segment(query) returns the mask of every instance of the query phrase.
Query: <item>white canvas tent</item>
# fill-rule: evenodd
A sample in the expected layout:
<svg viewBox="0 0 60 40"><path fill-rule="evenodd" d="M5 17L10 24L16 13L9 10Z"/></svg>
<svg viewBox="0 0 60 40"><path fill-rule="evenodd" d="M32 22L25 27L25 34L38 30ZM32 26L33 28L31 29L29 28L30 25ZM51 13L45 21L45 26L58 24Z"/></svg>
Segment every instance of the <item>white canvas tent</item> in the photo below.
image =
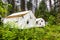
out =
<svg viewBox="0 0 60 40"><path fill-rule="evenodd" d="M30 27L34 26L36 22L35 21L36 19L32 12L33 11L26 11L22 12L14 13L4 18L3 22L6 23L12 21L13 23L13 21L18 24L18 26L23 28L26 27Z"/></svg>
<svg viewBox="0 0 60 40"><path fill-rule="evenodd" d="M36 18L32 12L33 11L24 11L22 12L14 13L4 18L3 22L4 24L8 22L15 22L18 26L19 30L21 27L22 29L25 28L29 28L37 26L41 27L40 26L45 26L45 22L42 18L38 19L36 19ZM44 22L39 22L42 20ZM39 21L38 22L38 23L35 22ZM39 23L40 23L40 24L39 25ZM43 24L44 25L42 25L42 24Z"/></svg>

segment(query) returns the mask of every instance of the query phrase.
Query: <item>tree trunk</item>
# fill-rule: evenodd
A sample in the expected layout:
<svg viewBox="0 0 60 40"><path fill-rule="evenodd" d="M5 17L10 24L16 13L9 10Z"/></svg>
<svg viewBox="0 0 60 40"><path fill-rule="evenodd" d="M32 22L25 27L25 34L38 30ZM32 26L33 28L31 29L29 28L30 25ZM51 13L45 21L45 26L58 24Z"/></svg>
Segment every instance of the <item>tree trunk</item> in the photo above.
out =
<svg viewBox="0 0 60 40"><path fill-rule="evenodd" d="M21 11L25 11L25 0L21 0Z"/></svg>
<svg viewBox="0 0 60 40"><path fill-rule="evenodd" d="M60 14L60 0L58 0L58 11Z"/></svg>
<svg viewBox="0 0 60 40"><path fill-rule="evenodd" d="M49 5L50 3L49 7L50 5L50 10L51 12L52 8L51 0L49 0Z"/></svg>
<svg viewBox="0 0 60 40"><path fill-rule="evenodd" d="M58 12L58 8L57 10L58 6L58 1L56 0L54 0L54 11L57 12Z"/></svg>

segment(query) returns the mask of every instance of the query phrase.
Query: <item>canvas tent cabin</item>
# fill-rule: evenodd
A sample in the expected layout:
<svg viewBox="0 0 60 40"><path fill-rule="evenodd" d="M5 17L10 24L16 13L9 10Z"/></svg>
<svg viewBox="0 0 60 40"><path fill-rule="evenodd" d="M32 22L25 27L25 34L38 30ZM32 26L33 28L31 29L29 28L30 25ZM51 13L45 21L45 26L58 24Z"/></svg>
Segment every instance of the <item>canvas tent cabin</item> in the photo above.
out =
<svg viewBox="0 0 60 40"><path fill-rule="evenodd" d="M14 13L4 18L3 22L4 24L8 22L15 22L19 27L17 28L22 28L22 29L26 27L28 28L29 27L35 26L36 24L36 19L33 13L31 12L33 11L26 11L22 12Z"/></svg>
<svg viewBox="0 0 60 40"><path fill-rule="evenodd" d="M32 11L23 11L23 12L14 13L4 18L3 22L5 25L6 23L10 23L11 26L14 24L14 25L18 25L18 27L19 29L24 29L24 28L31 28L31 27L44 27L45 26L45 20L43 18L36 18L32 12ZM15 24L14 23L15 23Z"/></svg>

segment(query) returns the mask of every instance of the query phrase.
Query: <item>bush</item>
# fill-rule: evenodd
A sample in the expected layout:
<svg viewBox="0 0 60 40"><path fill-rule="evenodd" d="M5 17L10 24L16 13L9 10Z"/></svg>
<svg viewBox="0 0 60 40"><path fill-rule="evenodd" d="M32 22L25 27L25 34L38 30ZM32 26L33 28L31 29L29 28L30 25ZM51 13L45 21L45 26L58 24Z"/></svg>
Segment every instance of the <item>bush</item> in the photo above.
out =
<svg viewBox="0 0 60 40"><path fill-rule="evenodd" d="M46 27L42 28L38 28L34 27L36 28L25 29L21 29L13 28L8 28L11 26L7 25L5 26L7 27L2 26L4 27L0 26L0 40L60 40L60 26L56 25L46 25Z"/></svg>
<svg viewBox="0 0 60 40"><path fill-rule="evenodd" d="M48 19L48 24L51 24L52 25L57 23L54 21L56 21L55 18L56 20L55 16L51 15L50 16Z"/></svg>
<svg viewBox="0 0 60 40"><path fill-rule="evenodd" d="M60 24L60 13L58 13L56 19L56 24Z"/></svg>

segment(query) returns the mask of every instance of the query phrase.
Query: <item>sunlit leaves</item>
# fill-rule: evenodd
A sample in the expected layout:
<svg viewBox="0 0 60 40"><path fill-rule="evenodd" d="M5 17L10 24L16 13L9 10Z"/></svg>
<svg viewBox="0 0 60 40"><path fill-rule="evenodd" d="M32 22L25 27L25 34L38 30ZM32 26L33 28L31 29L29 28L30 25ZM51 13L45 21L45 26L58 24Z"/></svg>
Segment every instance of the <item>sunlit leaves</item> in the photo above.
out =
<svg viewBox="0 0 60 40"><path fill-rule="evenodd" d="M60 40L60 26L58 25L52 25L48 26L48 25L42 28L36 28L38 27L27 29L20 29L14 28L10 28L10 25L5 24L7 25L4 27L0 27L0 39L3 40L1 39L8 40Z"/></svg>
<svg viewBox="0 0 60 40"><path fill-rule="evenodd" d="M11 10L12 5L11 4L3 3L1 0L0 3L0 15L3 17L7 16L9 12L10 8Z"/></svg>

